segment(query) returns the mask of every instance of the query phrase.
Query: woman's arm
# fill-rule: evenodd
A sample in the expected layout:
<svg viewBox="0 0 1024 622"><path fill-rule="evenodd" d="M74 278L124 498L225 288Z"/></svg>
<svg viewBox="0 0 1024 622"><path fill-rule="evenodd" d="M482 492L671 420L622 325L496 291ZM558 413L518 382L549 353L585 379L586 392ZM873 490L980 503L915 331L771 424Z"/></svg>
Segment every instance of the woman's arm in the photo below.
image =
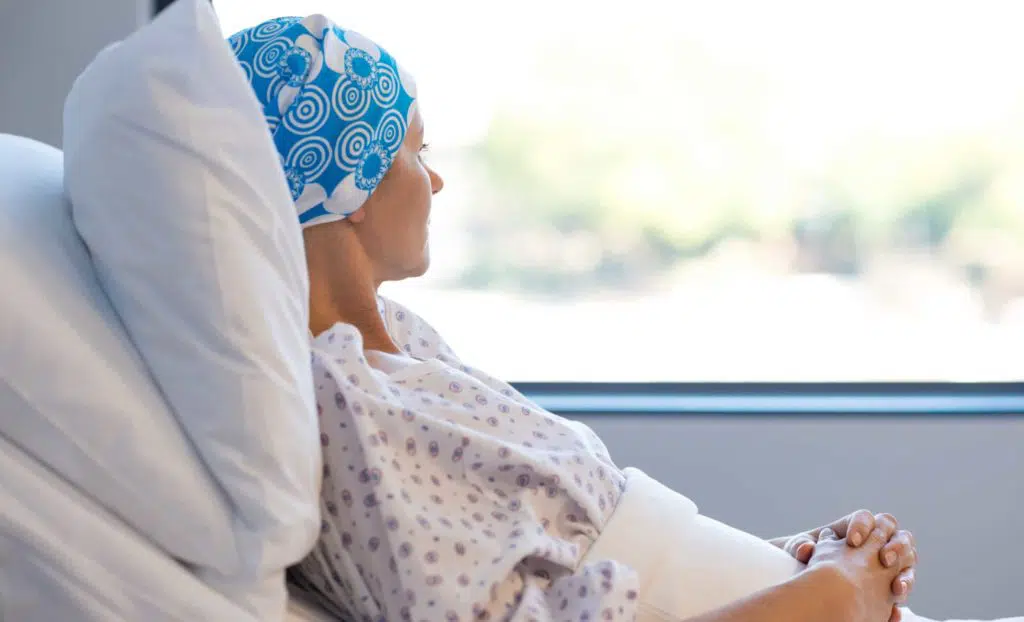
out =
<svg viewBox="0 0 1024 622"><path fill-rule="evenodd" d="M891 532L877 527L867 536L861 548L850 547L845 538L839 539L831 528L822 529L807 571L801 573L785 583L750 596L704 616L693 618L687 622L810 622L820 620L835 622L879 622L890 617L893 601L889 587L899 570L883 566L879 560L880 552L887 542Z"/></svg>
<svg viewBox="0 0 1024 622"><path fill-rule="evenodd" d="M851 614L852 590L848 582L832 566L822 565L801 573L785 583L766 589L716 610L687 620L686 622L818 622L825 620L832 622L857 622L855 616Z"/></svg>

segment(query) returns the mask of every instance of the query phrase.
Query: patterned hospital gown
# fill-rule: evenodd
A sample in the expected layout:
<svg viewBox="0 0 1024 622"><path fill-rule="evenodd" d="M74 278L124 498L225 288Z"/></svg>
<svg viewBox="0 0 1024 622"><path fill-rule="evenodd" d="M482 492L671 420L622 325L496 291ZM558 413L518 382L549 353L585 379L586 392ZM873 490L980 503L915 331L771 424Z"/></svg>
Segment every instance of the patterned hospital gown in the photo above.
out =
<svg viewBox="0 0 1024 622"><path fill-rule="evenodd" d="M360 334L353 326L338 324L313 340L313 361L323 452L322 533L312 553L290 572L291 581L315 593L344 620L431 621L506 620L569 621L634 620L639 580L633 570L611 561L580 566L583 557L608 520L624 488L624 475L611 461L603 444L589 428L546 412L506 384L461 363L433 329L420 318L394 302L381 299L381 309L390 333L408 357L363 352Z"/></svg>

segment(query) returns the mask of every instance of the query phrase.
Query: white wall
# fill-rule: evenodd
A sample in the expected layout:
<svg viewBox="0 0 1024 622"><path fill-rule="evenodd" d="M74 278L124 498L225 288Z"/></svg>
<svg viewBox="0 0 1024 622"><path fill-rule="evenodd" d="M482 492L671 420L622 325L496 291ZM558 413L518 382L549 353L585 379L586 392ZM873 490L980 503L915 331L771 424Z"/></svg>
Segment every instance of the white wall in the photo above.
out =
<svg viewBox="0 0 1024 622"><path fill-rule="evenodd" d="M0 132L25 135L59 147L61 138L61 122L64 99L74 80L100 49L111 42L124 37L149 18L151 0L0 0L0 125Z"/></svg>
<svg viewBox="0 0 1024 622"><path fill-rule="evenodd" d="M618 465L639 467L693 499L704 514L767 538L815 527L861 507L892 513L916 534L921 558L917 584L911 606L920 613L938 618L1024 616L1024 417L917 418L797 417L644 417L604 416L581 418L605 440Z"/></svg>

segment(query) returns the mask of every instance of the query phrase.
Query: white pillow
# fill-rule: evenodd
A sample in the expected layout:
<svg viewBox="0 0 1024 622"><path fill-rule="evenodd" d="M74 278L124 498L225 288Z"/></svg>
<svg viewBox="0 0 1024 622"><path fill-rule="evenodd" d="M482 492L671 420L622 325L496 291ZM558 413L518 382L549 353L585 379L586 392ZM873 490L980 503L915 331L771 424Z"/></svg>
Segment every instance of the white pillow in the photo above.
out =
<svg viewBox="0 0 1024 622"><path fill-rule="evenodd" d="M318 504L321 463L308 338L308 284L300 229L281 166L257 100L227 44L207 0L178 0L147 26L99 55L77 80L64 106L65 181L76 225L90 250L101 282L170 405L235 509L235 532L242 563L231 576L205 576L263 619L281 619L286 606L282 570L308 553L320 527Z"/></svg>
<svg viewBox="0 0 1024 622"><path fill-rule="evenodd" d="M87 252L72 223L70 208L63 194L61 153L52 147L24 138L0 134L0 280L4 289L0 311L0 434L114 513L167 552L187 563L228 569L236 564L230 509L161 396L99 284Z"/></svg>

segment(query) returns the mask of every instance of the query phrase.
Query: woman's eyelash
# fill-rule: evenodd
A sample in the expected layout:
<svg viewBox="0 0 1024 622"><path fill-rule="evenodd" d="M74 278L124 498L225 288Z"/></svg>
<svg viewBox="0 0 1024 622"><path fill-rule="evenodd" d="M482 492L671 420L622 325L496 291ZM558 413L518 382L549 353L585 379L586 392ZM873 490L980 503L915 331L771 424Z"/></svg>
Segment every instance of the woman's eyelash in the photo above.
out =
<svg viewBox="0 0 1024 622"><path fill-rule="evenodd" d="M430 145L429 143L425 143L420 147L420 152L425 152L430 150Z"/></svg>

